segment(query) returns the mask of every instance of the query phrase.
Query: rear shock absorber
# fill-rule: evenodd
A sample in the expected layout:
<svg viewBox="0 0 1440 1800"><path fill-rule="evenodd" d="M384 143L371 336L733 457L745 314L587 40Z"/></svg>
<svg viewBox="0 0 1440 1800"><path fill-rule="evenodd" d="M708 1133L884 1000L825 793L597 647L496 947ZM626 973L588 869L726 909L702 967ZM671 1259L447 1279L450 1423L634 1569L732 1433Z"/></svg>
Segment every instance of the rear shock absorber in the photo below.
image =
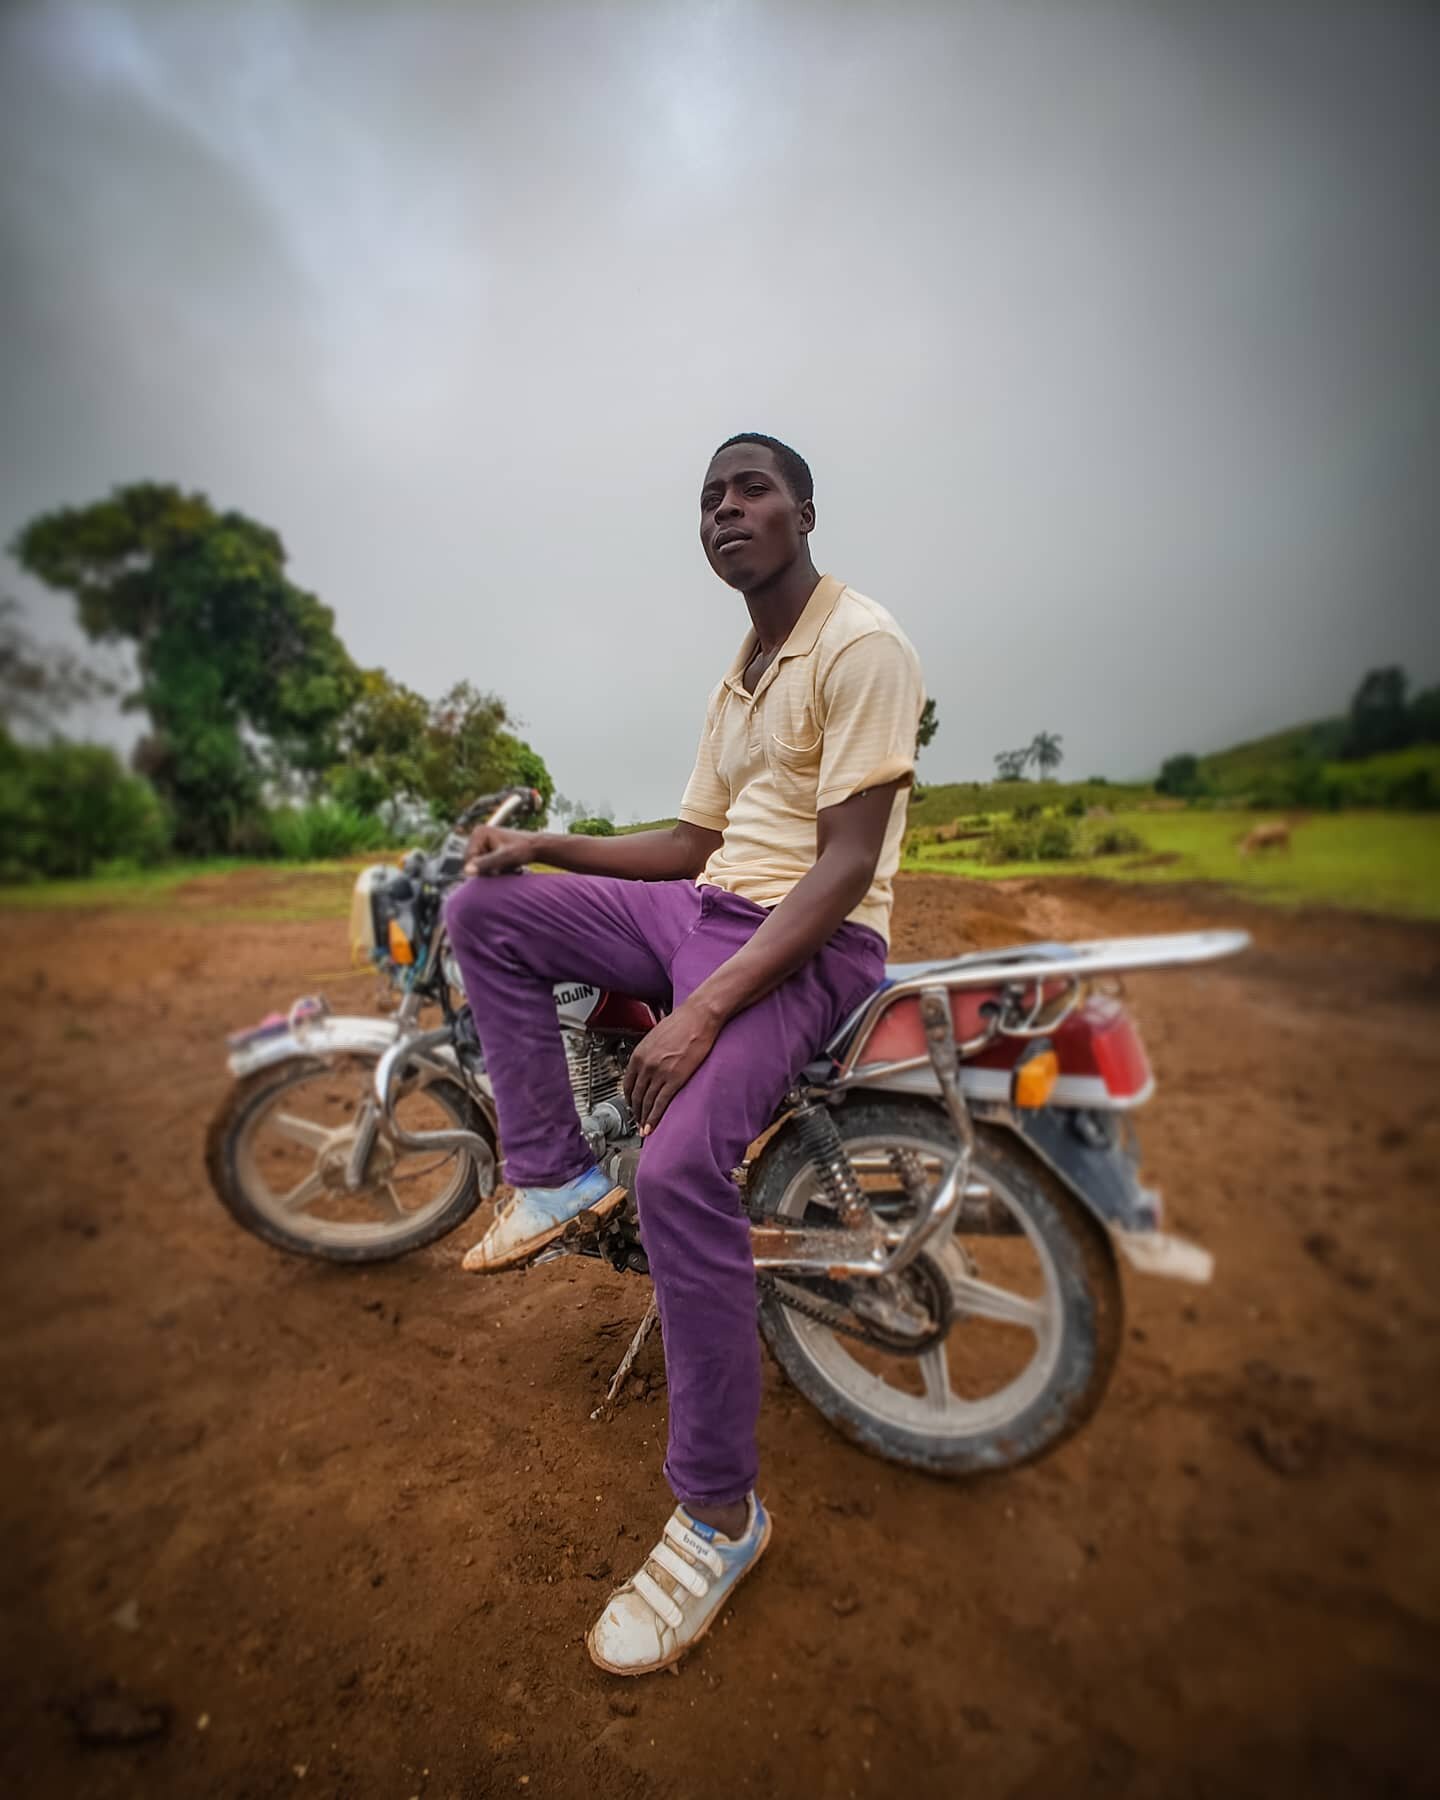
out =
<svg viewBox="0 0 1440 1800"><path fill-rule="evenodd" d="M826 1195L835 1207L839 1223L850 1230L860 1228L869 1216L869 1207L847 1154L830 1107L805 1100L792 1112L791 1120L799 1134L800 1140Z"/></svg>

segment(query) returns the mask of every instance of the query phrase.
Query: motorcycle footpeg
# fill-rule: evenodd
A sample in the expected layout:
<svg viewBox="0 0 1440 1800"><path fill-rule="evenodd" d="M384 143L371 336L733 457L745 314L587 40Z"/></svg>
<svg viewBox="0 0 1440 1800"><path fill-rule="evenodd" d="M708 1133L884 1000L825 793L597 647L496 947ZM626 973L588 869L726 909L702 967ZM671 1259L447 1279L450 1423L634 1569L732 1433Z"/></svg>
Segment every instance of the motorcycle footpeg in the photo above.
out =
<svg viewBox="0 0 1440 1800"><path fill-rule="evenodd" d="M568 1245L590 1240L597 1240L623 1209L623 1202L620 1207L608 1206L603 1210L588 1209L568 1221L559 1241Z"/></svg>

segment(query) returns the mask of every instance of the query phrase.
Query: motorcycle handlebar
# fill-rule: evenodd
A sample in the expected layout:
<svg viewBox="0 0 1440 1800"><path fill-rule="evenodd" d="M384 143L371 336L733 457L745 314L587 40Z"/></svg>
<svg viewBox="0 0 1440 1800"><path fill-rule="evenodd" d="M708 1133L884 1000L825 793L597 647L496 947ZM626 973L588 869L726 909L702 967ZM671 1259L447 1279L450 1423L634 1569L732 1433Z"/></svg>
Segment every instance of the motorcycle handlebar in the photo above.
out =
<svg viewBox="0 0 1440 1800"><path fill-rule="evenodd" d="M543 796L539 790L522 786L516 786L496 793L479 796L458 818L453 829L458 832L476 824L487 807L493 808L483 822L488 825L500 826L517 812L537 813L543 808Z"/></svg>
<svg viewBox="0 0 1440 1800"><path fill-rule="evenodd" d="M459 879L468 832L479 822L485 809L490 808L482 823L491 826L502 826L518 813L537 813L543 808L544 798L540 791L526 787L515 787L503 791L478 797L426 851L413 851L402 866L414 877L444 885Z"/></svg>

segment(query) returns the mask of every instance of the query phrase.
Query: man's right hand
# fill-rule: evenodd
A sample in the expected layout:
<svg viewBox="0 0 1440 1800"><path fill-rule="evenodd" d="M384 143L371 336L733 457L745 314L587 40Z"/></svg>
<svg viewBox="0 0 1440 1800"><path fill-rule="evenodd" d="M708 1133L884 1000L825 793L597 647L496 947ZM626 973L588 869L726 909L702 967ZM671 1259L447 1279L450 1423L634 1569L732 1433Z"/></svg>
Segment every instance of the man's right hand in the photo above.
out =
<svg viewBox="0 0 1440 1800"><path fill-rule="evenodd" d="M670 827L606 838L585 835L521 831L483 824L472 833L465 850L464 871L467 876L489 876L512 871L531 861L578 874L647 881L695 878L722 841L722 834L682 821Z"/></svg>
<svg viewBox="0 0 1440 1800"><path fill-rule="evenodd" d="M511 871L539 858L541 834L482 824L472 832L465 851L464 872L466 876L489 876Z"/></svg>

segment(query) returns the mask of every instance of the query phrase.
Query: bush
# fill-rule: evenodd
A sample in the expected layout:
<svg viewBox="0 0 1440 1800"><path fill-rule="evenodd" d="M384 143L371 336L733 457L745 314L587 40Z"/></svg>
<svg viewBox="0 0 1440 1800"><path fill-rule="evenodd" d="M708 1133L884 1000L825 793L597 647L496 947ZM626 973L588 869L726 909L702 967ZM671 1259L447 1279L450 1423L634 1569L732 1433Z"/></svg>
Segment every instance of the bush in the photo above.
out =
<svg viewBox="0 0 1440 1800"><path fill-rule="evenodd" d="M1070 797L1066 802L1063 809L1065 815L1072 818L1083 818L1087 810L1086 800L1083 793L1077 792Z"/></svg>
<svg viewBox="0 0 1440 1800"><path fill-rule="evenodd" d="M1090 835L1086 848L1088 854L1099 857L1126 854L1146 851L1149 847L1143 838L1131 828L1115 823L1102 826Z"/></svg>
<svg viewBox="0 0 1440 1800"><path fill-rule="evenodd" d="M980 856L987 864L1002 864L1014 862L1067 860L1076 854L1076 835L1073 827L1064 819L1044 819L1009 823L996 829L985 842Z"/></svg>
<svg viewBox="0 0 1440 1800"><path fill-rule="evenodd" d="M333 860L361 852L376 851L387 847L388 834L381 820L351 807L332 802L322 802L303 807L277 809L270 814L268 823L276 854L287 861L316 861Z"/></svg>
<svg viewBox="0 0 1440 1800"><path fill-rule="evenodd" d="M1062 819L1052 819L1041 822L1035 837L1035 854L1038 860L1064 860L1074 856L1076 849L1076 835L1072 826Z"/></svg>
<svg viewBox="0 0 1440 1800"><path fill-rule="evenodd" d="M17 745L0 731L0 878L9 881L90 875L99 863L119 860L138 865L154 863L164 855L170 840L169 820L161 801L147 782L127 772L111 749L96 745L58 741L39 747Z"/></svg>
<svg viewBox="0 0 1440 1800"><path fill-rule="evenodd" d="M1022 823L1033 820L1039 817L1042 811L1042 807L1038 801L1025 800L1019 803L1013 808L1012 817L1015 822Z"/></svg>
<svg viewBox="0 0 1440 1800"><path fill-rule="evenodd" d="M1032 832L1024 825L1006 824L996 828L985 841L980 852L981 860L987 864L995 865L1018 861L1029 860L1033 854Z"/></svg>
<svg viewBox="0 0 1440 1800"><path fill-rule="evenodd" d="M616 827L611 819L598 817L576 819L569 825L569 833L574 834L601 837L611 837L616 835Z"/></svg>

